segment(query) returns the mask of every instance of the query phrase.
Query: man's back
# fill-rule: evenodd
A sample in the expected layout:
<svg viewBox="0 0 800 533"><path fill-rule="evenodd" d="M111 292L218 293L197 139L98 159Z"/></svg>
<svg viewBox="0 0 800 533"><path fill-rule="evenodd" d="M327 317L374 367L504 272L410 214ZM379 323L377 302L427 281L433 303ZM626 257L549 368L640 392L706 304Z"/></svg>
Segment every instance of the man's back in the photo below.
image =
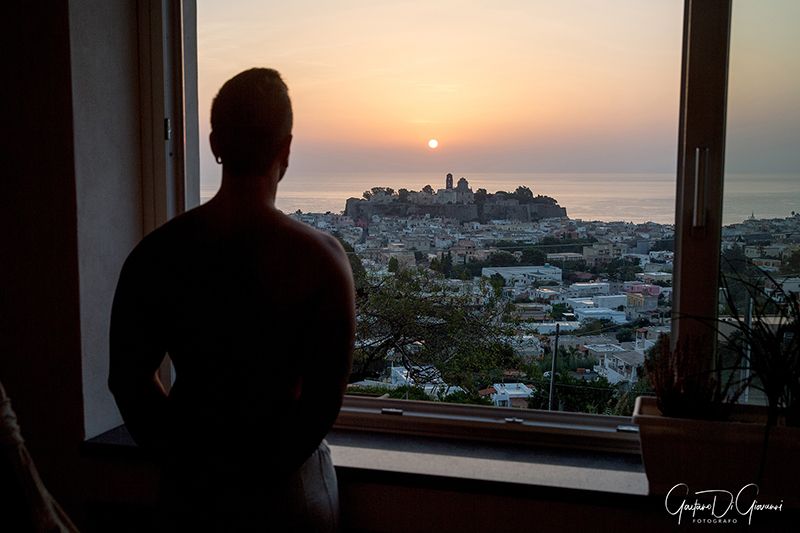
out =
<svg viewBox="0 0 800 533"><path fill-rule="evenodd" d="M333 238L283 216L274 206L277 187L288 169L293 118L288 88L276 70L254 67L225 82L212 103L210 144L223 173L220 191L210 202L173 220L148 235L129 256L121 273L112 309L109 384L131 435L143 447L152 449L164 463L164 500L177 529L249 529L266 523L268 516L291 516L316 530L332 528L336 514L335 474L323 439L338 415L350 368L355 322L353 282L345 252ZM169 395L156 373L168 352L177 375Z"/></svg>
<svg viewBox="0 0 800 533"><path fill-rule="evenodd" d="M285 445L296 446L285 432L294 429L301 390L316 386L327 379L335 385L321 385L334 390L346 377L349 363L343 345L351 343L352 283L345 254L334 239L272 210L245 216L213 201L174 220L149 235L132 254L124 267L115 301L111 348L136 338L169 353L177 374L170 399L172 441L190 441L196 446L215 449L270 446L277 451ZM308 395L325 397L324 391L305 391ZM147 327L130 330L141 319Z"/></svg>

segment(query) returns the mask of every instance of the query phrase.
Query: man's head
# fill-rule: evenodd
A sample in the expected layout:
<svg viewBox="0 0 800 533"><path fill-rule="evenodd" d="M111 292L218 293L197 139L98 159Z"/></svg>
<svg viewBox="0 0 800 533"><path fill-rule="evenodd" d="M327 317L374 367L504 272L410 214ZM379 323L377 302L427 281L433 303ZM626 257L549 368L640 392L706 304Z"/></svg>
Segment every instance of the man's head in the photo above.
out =
<svg viewBox="0 0 800 533"><path fill-rule="evenodd" d="M256 176L265 174L278 157L286 158L281 164L288 165L288 149L291 138L293 115L287 87L276 70L263 68L254 68L236 75L224 84L213 101L211 112L211 145L213 153L223 164L228 173L235 176Z"/></svg>

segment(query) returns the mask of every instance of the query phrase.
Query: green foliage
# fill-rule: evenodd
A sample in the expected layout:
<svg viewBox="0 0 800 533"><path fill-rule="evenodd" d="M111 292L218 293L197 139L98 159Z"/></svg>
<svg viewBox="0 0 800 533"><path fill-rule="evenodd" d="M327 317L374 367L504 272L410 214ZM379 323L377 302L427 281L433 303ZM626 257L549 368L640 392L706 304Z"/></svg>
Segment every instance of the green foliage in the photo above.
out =
<svg viewBox="0 0 800 533"><path fill-rule="evenodd" d="M392 276L378 280L370 280L367 288L357 300L358 312L356 351L352 380L367 377L391 357L410 370L417 384L437 378L452 386L460 386L470 394L479 390L490 377L507 368L514 368L518 363L513 350L505 339L515 334L512 327L501 322L504 307L493 295L491 287L484 287L488 305L475 306L470 298L446 287L434 273L421 269L405 269ZM435 368L438 373L435 377L414 375L415 369L420 367Z"/></svg>
<svg viewBox="0 0 800 533"><path fill-rule="evenodd" d="M591 319L586 321L578 328L569 333L572 335L578 336L597 335L608 332L617 328L618 326L608 319L601 319L597 320Z"/></svg>
<svg viewBox="0 0 800 533"><path fill-rule="evenodd" d="M636 397L641 396L650 396L655 395L652 387L643 372L638 372L640 379L630 388L627 383L619 384L617 388L617 399L615 404L611 410L610 414L618 416L632 416L634 410Z"/></svg>
<svg viewBox="0 0 800 533"><path fill-rule="evenodd" d="M631 260L626 258L617 258L610 261L604 270L608 273L609 278L619 281L632 281L636 279L635 274L643 272L643 270L635 259Z"/></svg>
<svg viewBox="0 0 800 533"><path fill-rule="evenodd" d="M564 313L572 312L572 308L568 304L562 303L557 303L552 305L550 314L553 319L557 321L564 319Z"/></svg>
<svg viewBox="0 0 800 533"><path fill-rule="evenodd" d="M422 387L417 386L403 385L389 391L389 398L397 399L418 400L429 401L433 399L428 396Z"/></svg>
<svg viewBox="0 0 800 533"><path fill-rule="evenodd" d="M491 253L487 261L487 266L495 266L500 267L511 266L515 266L519 263L514 255L506 251L499 251Z"/></svg>
<svg viewBox="0 0 800 533"><path fill-rule="evenodd" d="M342 239L338 234L334 234L334 236L339 242L346 252L353 276L356 289L357 292L363 288L366 282L366 271L359 257L355 252L354 248L347 242Z"/></svg>
<svg viewBox="0 0 800 533"><path fill-rule="evenodd" d="M634 341L634 332L633 328L627 327L622 327L617 331L616 336L617 341L621 343L624 342L629 342Z"/></svg>
<svg viewBox="0 0 800 533"><path fill-rule="evenodd" d="M452 277L453 269L452 255L449 251L446 253L442 253L439 258L435 258L431 260L430 265L430 269L434 271L442 274L446 277Z"/></svg>
<svg viewBox="0 0 800 533"><path fill-rule="evenodd" d="M513 198L517 199L520 204L528 204L533 202L534 196L530 188L523 186L519 186L513 194Z"/></svg>
<svg viewBox="0 0 800 533"><path fill-rule="evenodd" d="M735 330L727 334L720 325L720 333L725 341L721 344L736 357L736 363L746 360L754 378L751 385L765 394L767 400L770 425L774 424L779 414L784 414L788 425L800 426L800 295L784 290L780 282L767 272L761 271L759 277L746 277L742 273L722 274L721 281L731 318L723 323ZM733 296L731 286L735 281L744 287L749 308L739 305ZM769 291L765 290L767 285L773 288Z"/></svg>
<svg viewBox="0 0 800 533"><path fill-rule="evenodd" d="M558 373L555 378L554 397L554 404L558 410L576 412L605 414L610 411L616 403L617 389L604 378L600 377L593 381L587 381L573 377L564 373ZM529 400L528 407L535 409L549 409L549 397L550 379L534 381L535 393Z"/></svg>
<svg viewBox="0 0 800 533"><path fill-rule="evenodd" d="M499 273L495 273L489 278L489 282L493 289L496 297L498 297L502 294L502 290L505 285L505 279Z"/></svg>
<svg viewBox="0 0 800 533"><path fill-rule="evenodd" d="M781 266L781 273L786 274L800 274L800 251L796 251L786 257L785 257L783 262Z"/></svg>
<svg viewBox="0 0 800 533"><path fill-rule="evenodd" d="M674 251L674 239L664 239L660 240L655 240L651 246L650 251Z"/></svg>
<svg viewBox="0 0 800 533"><path fill-rule="evenodd" d="M542 265L547 262L546 253L534 247L527 247L522 250L522 254L519 263L522 265L529 266Z"/></svg>
<svg viewBox="0 0 800 533"><path fill-rule="evenodd" d="M489 397L482 397L476 394L469 394L463 391L456 391L451 393L450 393L441 398L441 401L449 403L453 403L477 405L485 405L489 406L494 405Z"/></svg>
<svg viewBox="0 0 800 533"><path fill-rule="evenodd" d="M545 247L548 253L574 252L581 253L583 245L589 245L598 241L595 237L571 239L572 238L560 238L547 236L543 238L539 243L540 246Z"/></svg>
<svg viewBox="0 0 800 533"><path fill-rule="evenodd" d="M399 263L396 257L391 257L388 262L388 266L387 267L389 272L395 273L399 271Z"/></svg>
<svg viewBox="0 0 800 533"><path fill-rule="evenodd" d="M375 396L382 396L389 393L392 389L387 386L365 385L360 385L356 386L347 386L346 394L352 395Z"/></svg>
<svg viewBox="0 0 800 533"><path fill-rule="evenodd" d="M702 338L693 338L685 340L672 349L668 335L661 335L656 344L646 354L644 365L647 378L652 385L657 397L658 407L664 415L672 417L723 420L727 418L732 404L744 389L746 383L734 381L739 373L740 362L736 363L734 368L724 369L719 365L713 370L708 363L708 343ZM723 370L729 370L727 374L723 376Z"/></svg>

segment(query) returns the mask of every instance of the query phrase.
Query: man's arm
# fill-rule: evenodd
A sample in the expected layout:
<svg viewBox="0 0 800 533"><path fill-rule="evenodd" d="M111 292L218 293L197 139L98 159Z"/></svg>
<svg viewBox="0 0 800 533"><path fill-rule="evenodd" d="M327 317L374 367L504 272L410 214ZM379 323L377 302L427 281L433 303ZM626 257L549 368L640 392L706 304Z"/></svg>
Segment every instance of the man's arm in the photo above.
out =
<svg viewBox="0 0 800 533"><path fill-rule="evenodd" d="M157 309L151 300L154 291L135 250L124 264L117 287L112 308L110 332L110 368L108 384L128 429L136 442L143 447L162 450L165 446L167 427L167 395L157 373L159 367L165 356L165 350L160 341L158 320L154 314Z"/></svg>
<svg viewBox="0 0 800 533"><path fill-rule="evenodd" d="M291 457L287 465L299 466L310 456L334 424L339 412L352 365L352 353L355 331L355 292L350 264L344 251L338 242L326 235L326 245L329 249L331 259L320 276L320 285L310 318L311 331L304 341L302 389L296 414L296 424L299 437L296 442L300 444L288 451Z"/></svg>

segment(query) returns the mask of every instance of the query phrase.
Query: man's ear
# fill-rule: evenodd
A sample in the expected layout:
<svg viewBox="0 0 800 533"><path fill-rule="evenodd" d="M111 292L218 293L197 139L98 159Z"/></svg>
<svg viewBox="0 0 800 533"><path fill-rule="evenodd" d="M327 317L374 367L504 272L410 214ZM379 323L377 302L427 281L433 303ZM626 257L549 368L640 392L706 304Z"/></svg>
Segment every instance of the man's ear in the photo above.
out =
<svg viewBox="0 0 800 533"><path fill-rule="evenodd" d="M289 160L291 148L291 144L293 137L290 133L286 138L280 147L277 158L280 164L280 168L279 181L282 179L289 165Z"/></svg>
<svg viewBox="0 0 800 533"><path fill-rule="evenodd" d="M288 167L291 148L291 144L293 137L290 133L287 137L282 146L281 145L280 155L282 163L285 167Z"/></svg>
<svg viewBox="0 0 800 533"><path fill-rule="evenodd" d="M209 135L209 141L211 150L213 155L214 155L215 159L219 159L219 154L217 140L216 136L214 131L212 130Z"/></svg>

